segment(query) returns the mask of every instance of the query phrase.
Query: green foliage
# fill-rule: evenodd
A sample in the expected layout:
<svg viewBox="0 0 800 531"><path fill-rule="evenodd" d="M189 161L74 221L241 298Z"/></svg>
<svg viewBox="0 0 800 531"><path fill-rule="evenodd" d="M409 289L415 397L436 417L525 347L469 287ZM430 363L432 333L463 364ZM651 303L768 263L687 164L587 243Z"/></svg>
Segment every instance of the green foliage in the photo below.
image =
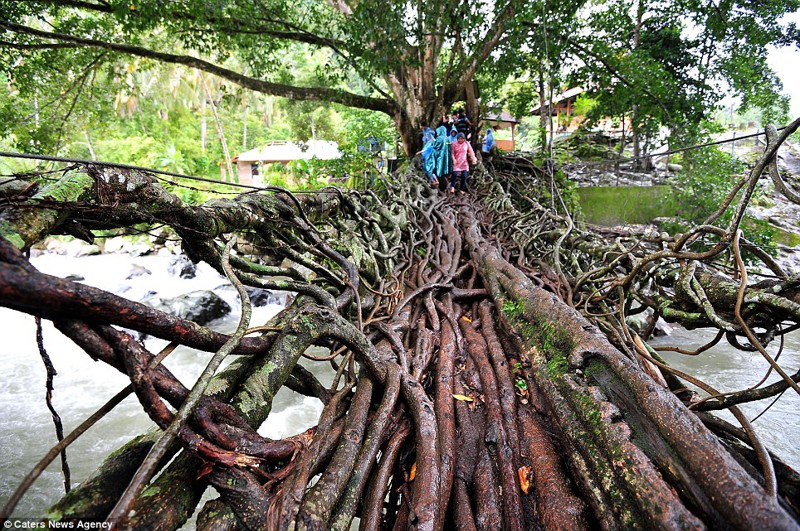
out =
<svg viewBox="0 0 800 531"><path fill-rule="evenodd" d="M512 318L519 318L524 311L524 303L520 301L507 299L503 301L501 307L502 311L507 317Z"/></svg>
<svg viewBox="0 0 800 531"><path fill-rule="evenodd" d="M572 215L580 213L580 198L577 191L577 185L567 177L563 170L559 168L553 171L553 181L558 192L558 196L553 196L551 184L549 179L537 179L538 190L537 195L546 203L550 203L556 210L563 211L562 200L568 212ZM548 163L546 154L541 154L531 159L536 167L544 168ZM556 161L559 163L566 162L566 158ZM568 152L562 151L562 153L569 157Z"/></svg>
<svg viewBox="0 0 800 531"><path fill-rule="evenodd" d="M285 112L284 117L289 130L289 139L303 141L314 139L336 140L340 118L330 103L307 100L296 101L289 99L279 99L278 108ZM336 73L342 71L325 67L330 63L332 54L330 50L310 50L297 44L291 44L285 53L289 63L283 65L279 72L279 79L284 82L319 87L336 85L340 80Z"/></svg>
<svg viewBox="0 0 800 531"><path fill-rule="evenodd" d="M330 139L336 136L336 116L332 108L328 105L321 105L316 102L303 101L297 102L285 100L286 116L291 136L293 140L307 141L313 139Z"/></svg>
<svg viewBox="0 0 800 531"><path fill-rule="evenodd" d="M684 160L684 170L678 176L674 183L678 208L678 215L683 219L692 223L701 223L718 208L736 180L745 169L742 163L714 146L692 150ZM729 212L727 219L731 219Z"/></svg>
<svg viewBox="0 0 800 531"><path fill-rule="evenodd" d="M539 116L523 116L517 127L516 136L516 145L518 150L532 152L540 148L541 141L541 130L539 124Z"/></svg>
<svg viewBox="0 0 800 531"><path fill-rule="evenodd" d="M585 93L581 93L583 94L578 95L573 106L572 111L575 115L580 116L584 116L588 115L591 111L598 103L596 99Z"/></svg>
<svg viewBox="0 0 800 531"><path fill-rule="evenodd" d="M69 120L73 109L82 114L91 108L96 81L119 86L119 90L107 90L103 113L111 107L130 119L160 83L148 75L155 62L182 63L214 73L205 77L206 84L222 78L251 90L296 101L279 105L288 123L292 139L327 138L336 131L335 114L329 105L314 102L333 102L401 117L413 127L421 117L418 111L406 114L414 100L425 99L423 114L429 118L457 98L468 81L461 73L472 70L490 57L484 43L496 43L503 34L513 34L517 17L526 17L532 9L523 3L513 9L489 0L476 0L450 9L435 1L413 6L404 1L346 3L305 0L292 4L280 0L208 2L145 0L109 0L101 2L69 2L0 0L0 17L14 23L0 47L1 69L27 98L50 93L59 101L58 120L43 120L36 125L43 127ZM53 151L53 141L58 144L57 131L28 127L18 141L42 151ZM232 100L245 100L230 86L212 87L212 99L221 109L234 107ZM197 85L194 80L173 79L170 90L176 96L184 83ZM184 146L174 143L189 165L195 157ZM163 117L172 110L167 98L161 99ZM418 91L423 79L431 82L424 95ZM446 35L447 39L429 39L433 34ZM457 52L449 48L458 41ZM85 40L75 46L75 38Z"/></svg>
<svg viewBox="0 0 800 531"><path fill-rule="evenodd" d="M386 150L378 154L371 151L367 139L373 137L386 147L392 147L395 143L396 134L392 122L384 114L358 109L353 109L337 106L335 110L340 126L332 137L339 142L340 157L336 159L324 160L313 159L306 164L300 164L296 169L303 177L304 186L308 186L313 188L335 183L362 189L365 185L364 180L378 182L379 172L376 164L379 156L383 158L385 166L389 154Z"/></svg>
<svg viewBox="0 0 800 531"><path fill-rule="evenodd" d="M616 146L620 141L611 137L600 134L590 132L588 129L581 127L567 137L563 144L556 145L558 149L568 151L584 161L603 160L615 159L617 157Z"/></svg>
<svg viewBox="0 0 800 531"><path fill-rule="evenodd" d="M580 30L562 31L556 38L570 42L570 52L575 54L583 64L570 73L571 84L589 87L597 103L587 114L593 124L605 117L627 117L646 151L663 137L662 127L667 127L673 141L692 143L703 135L703 120L713 110L723 94L718 88L720 81L731 88L725 95L736 94L741 100L744 108L759 108L772 120L780 123L785 107L780 95L780 84L766 62L768 43L783 45L796 35L796 27L778 24L781 14L795 12L800 5L797 0L780 0L764 3L755 3L738 0L713 6L680 0L664 3L607 0L594 2L580 23Z"/></svg>
<svg viewBox="0 0 800 531"><path fill-rule="evenodd" d="M289 182L288 177L285 173L274 171L269 171L264 174L264 184L266 185L278 187L286 189L292 188Z"/></svg>
<svg viewBox="0 0 800 531"><path fill-rule="evenodd" d="M34 172L37 167L37 161L26 159L7 157L0 157L0 176L13 174ZM12 137L8 138L0 138L0 150L5 151L14 151L15 138Z"/></svg>
<svg viewBox="0 0 800 531"><path fill-rule="evenodd" d="M759 98L755 104L762 111L762 125L770 124L779 126L790 121L790 104L789 97L785 95L776 96L771 93L767 93L763 99Z"/></svg>
<svg viewBox="0 0 800 531"><path fill-rule="evenodd" d="M324 163L327 162L314 158L310 159L302 159L291 161L288 165L288 169L294 175L295 180L298 184L297 188L301 190L315 190L328 185L325 168Z"/></svg>
<svg viewBox="0 0 800 531"><path fill-rule="evenodd" d="M566 356L570 354L574 348L575 344L575 340L569 332L550 321L544 320L540 321L538 334L540 339L541 348L549 359L563 358L566 363Z"/></svg>
<svg viewBox="0 0 800 531"><path fill-rule="evenodd" d="M752 105L747 108L730 106L723 108L719 107L714 115L714 122L719 125L720 131L729 131L731 127L738 131L751 131L754 126L761 128L768 124L779 126L788 122L791 118L789 114L788 99L785 95L775 99L771 97L769 101L765 101L763 106L757 107Z"/></svg>
<svg viewBox="0 0 800 531"><path fill-rule="evenodd" d="M156 139L146 136L131 136L120 138L112 138L105 140L101 140L97 142L95 148L101 160L106 160L144 166L145 167L151 167L157 162L156 158L161 145Z"/></svg>
<svg viewBox="0 0 800 531"><path fill-rule="evenodd" d="M545 369L547 375L551 380L555 380L566 374L568 367L568 361L561 353L555 353L548 358Z"/></svg>
<svg viewBox="0 0 800 531"><path fill-rule="evenodd" d="M562 198L567 209L571 213L575 213L580 212L580 199L577 192L578 189L576 183L569 179L566 174L559 168L554 174L555 181Z"/></svg>
<svg viewBox="0 0 800 531"><path fill-rule="evenodd" d="M340 143L340 149L349 152L357 151L362 148L366 139L370 137L375 137L387 147L387 154L392 154L397 141L397 134L394 124L390 118L382 113L360 109L339 107L338 111L342 118L342 126L341 135L338 139Z"/></svg>
<svg viewBox="0 0 800 531"><path fill-rule="evenodd" d="M348 114L329 102L383 113L380 119L367 118L371 132L395 146L393 116L408 144L412 129L461 98L471 71L480 80L481 102L504 102L522 116L545 94L582 83L595 99L575 106L592 118L627 116L643 140L645 151L666 129L687 139L697 136L697 125L718 100L717 82L724 81L742 98L744 106L763 108L768 120L779 122L786 105L773 97L779 88L764 59L769 45L787 45L797 40L797 28L780 26L779 17L800 7L800 0L753 2L737 0L719 5L685 0L657 3L624 0L511 2L476 0L453 6L439 0L412 5L405 1L367 2L332 2L305 0L293 4L278 0L209 2L147 0L131 1L71 2L0 0L0 16L8 22L0 49L0 71L6 90L0 90L0 136L13 141L16 149L44 153L91 154L92 143L129 136L146 137L175 150L158 156L191 173L214 174L224 159L203 86L207 86L232 154L269 140L323 138L353 144L365 134L348 139ZM208 133L203 143L198 118L205 119ZM294 100L291 104L275 98L279 96ZM252 91L271 96L252 97ZM212 74L198 75L201 67Z"/></svg>
<svg viewBox="0 0 800 531"><path fill-rule="evenodd" d="M178 186L164 186L167 190L176 195L185 203L192 205L198 205L203 203L209 196L196 189Z"/></svg>
<svg viewBox="0 0 800 531"><path fill-rule="evenodd" d="M187 171L187 164L181 151L175 148L175 144L170 144L162 153L158 161L159 166L163 169L177 173L183 173Z"/></svg>
<svg viewBox="0 0 800 531"><path fill-rule="evenodd" d="M536 345L548 360L545 369L548 378L557 379L568 371L568 362L567 357L575 347L575 340L570 333L545 317L534 315L532 321L527 320L529 316L525 314L525 306L523 301L507 299L502 302L501 310L506 317L513 322L526 340ZM522 363L517 362L512 368L516 377L515 386L522 391L527 390L527 382L519 375L523 369Z"/></svg>
<svg viewBox="0 0 800 531"><path fill-rule="evenodd" d="M515 116L527 116L535 102L538 102L539 94L534 82L526 77L518 79L511 79L504 85L500 91L501 96L500 99L511 114Z"/></svg>
<svg viewBox="0 0 800 531"><path fill-rule="evenodd" d="M774 257L777 252L777 233L774 227L766 220L757 219L750 216L746 215L742 222L742 228L748 239ZM751 256L749 252L745 250L743 254L743 259L748 263L752 262L761 263L755 257Z"/></svg>
<svg viewBox="0 0 800 531"><path fill-rule="evenodd" d="M685 231L689 226L702 223L718 209L727 195L746 169L740 161L714 146L691 150L684 160L684 170L678 175L673 184L675 188L675 203L680 221L665 224L665 229L673 233ZM769 252L774 253L776 248L773 239L775 234L768 222L756 219L746 212L742 222L742 227L749 239ZM716 223L726 228L733 216L733 208L729 207ZM750 200L755 203L763 198L763 193L758 187Z"/></svg>

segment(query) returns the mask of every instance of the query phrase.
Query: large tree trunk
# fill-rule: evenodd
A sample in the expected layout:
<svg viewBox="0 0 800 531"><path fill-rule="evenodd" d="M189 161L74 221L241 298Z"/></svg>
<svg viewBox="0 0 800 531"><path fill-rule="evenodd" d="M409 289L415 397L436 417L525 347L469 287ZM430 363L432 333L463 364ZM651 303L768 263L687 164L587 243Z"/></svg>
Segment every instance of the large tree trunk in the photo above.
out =
<svg viewBox="0 0 800 531"><path fill-rule="evenodd" d="M8 207L0 215L0 304L49 319L93 357L127 374L144 409L161 429L131 442L49 511L53 519L116 518L121 529L175 529L189 518L209 484L221 495L200 509L199 529L347 529L357 515L363 529L495 529L676 528L797 529L797 474L775 460L776 492L770 492L771 469L752 459L761 446L741 452L715 434L667 387L674 379L615 315L630 308L625 299L596 299L613 269L617 281L610 293L629 288L649 305L649 285L674 290L672 318L687 317L693 325L714 326L682 286L705 286L706 305L718 316L736 319L736 281L711 262L693 266L689 280L657 274L656 260L687 260L667 253L648 255L648 244L625 246L612 265L604 262L614 248L607 236L578 233L563 215L540 204L551 188L529 161L498 158L499 178L478 167L472 180L477 196L441 196L409 168L379 196L332 190L297 197L285 192L248 194L195 207L185 205L145 175L101 168L67 174L59 184ZM294 291L299 295L279 314L248 337L225 336L108 293L37 272L19 251L68 225L74 208L91 201L91 210L77 209L84 230L160 222L174 227L192 260L205 260L239 285ZM115 324L209 352L230 350L238 359L214 378L176 431L169 431L176 411L196 396ZM255 431L268 419L274 395L283 385L319 399L325 406L315 429L280 441L266 440ZM763 327L800 320L795 276L753 287L745 298L747 322ZM335 383L318 382L296 363L312 344L327 347L340 374ZM136 472L148 452L162 444L157 478ZM535 257L568 253L574 258L553 269ZM283 259L303 265L311 274L269 265ZM122 489L136 476L131 502L119 503ZM248 240L231 257L229 233ZM590 322L568 303L575 299L590 311ZM652 304L662 312L670 306L654 299ZM163 433L174 433L174 439L159 441Z"/></svg>
<svg viewBox="0 0 800 531"><path fill-rule="evenodd" d="M442 113L449 109L451 102L444 103L441 98L434 97L426 101L416 99L412 93L405 93L400 100L411 98L402 109L397 111L393 116L403 147L404 151L409 158L413 157L422 147L422 123L425 122L435 129L441 120Z"/></svg>

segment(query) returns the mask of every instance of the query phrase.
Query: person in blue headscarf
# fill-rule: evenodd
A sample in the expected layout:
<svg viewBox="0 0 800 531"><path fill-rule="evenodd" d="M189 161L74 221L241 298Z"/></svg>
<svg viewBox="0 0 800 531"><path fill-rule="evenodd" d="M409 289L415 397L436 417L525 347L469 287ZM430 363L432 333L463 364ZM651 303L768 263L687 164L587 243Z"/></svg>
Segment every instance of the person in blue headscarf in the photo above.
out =
<svg viewBox="0 0 800 531"><path fill-rule="evenodd" d="M422 134L422 139L423 143L427 142L429 137L435 137L435 133L433 129L429 126L427 120L421 120L421 126L423 127Z"/></svg>
<svg viewBox="0 0 800 531"><path fill-rule="evenodd" d="M486 135L482 147L482 157L484 161L489 161L494 151L496 151L496 142L494 136L494 131L498 129L498 126L494 125L496 126L491 127L486 130Z"/></svg>
<svg viewBox="0 0 800 531"><path fill-rule="evenodd" d="M443 177L449 176L452 170L452 158L450 146L447 135L447 129L443 126L439 126L436 131L437 136L433 142L431 154L426 163L426 171L436 176L437 181Z"/></svg>
<svg viewBox="0 0 800 531"><path fill-rule="evenodd" d="M452 158L449 140L446 127L440 125L436 131L436 136L432 139L428 135L428 139L420 152L418 152L423 158L425 172L431 185L435 187L439 185L439 180L444 176L449 176L452 170Z"/></svg>
<svg viewBox="0 0 800 531"><path fill-rule="evenodd" d="M424 169L431 185L432 186L438 186L438 179L434 172L429 167L429 160L431 160L434 149L435 134L431 129L430 133L426 133L423 138L424 142L423 149L418 154L422 156Z"/></svg>

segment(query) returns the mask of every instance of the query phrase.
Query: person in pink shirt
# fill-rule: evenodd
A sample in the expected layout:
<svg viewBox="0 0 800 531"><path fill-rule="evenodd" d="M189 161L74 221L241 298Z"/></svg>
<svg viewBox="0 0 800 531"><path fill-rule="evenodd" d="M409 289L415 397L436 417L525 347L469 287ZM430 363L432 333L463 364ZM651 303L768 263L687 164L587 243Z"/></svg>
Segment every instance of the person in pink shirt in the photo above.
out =
<svg viewBox="0 0 800 531"><path fill-rule="evenodd" d="M467 189L467 181L469 170L469 162L476 165L477 159L471 146L466 140L464 133L458 133L456 142L451 145L453 164L453 172L450 184L450 192L453 193L459 188L463 195Z"/></svg>

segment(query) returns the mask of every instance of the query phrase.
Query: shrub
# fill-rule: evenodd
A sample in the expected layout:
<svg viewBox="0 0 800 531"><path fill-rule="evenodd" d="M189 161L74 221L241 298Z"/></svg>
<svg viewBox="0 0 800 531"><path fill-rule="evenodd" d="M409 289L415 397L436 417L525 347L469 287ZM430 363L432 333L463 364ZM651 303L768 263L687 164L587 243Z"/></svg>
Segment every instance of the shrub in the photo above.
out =
<svg viewBox="0 0 800 531"><path fill-rule="evenodd" d="M747 169L742 162L714 146L694 150L684 160L684 171L680 173L672 184L676 191L675 196L679 220L664 225L665 229L672 233L684 231L688 226L703 223L711 214L717 210L734 185ZM757 219L746 213L743 219L741 226L748 239L774 255L776 247L773 240L775 232L768 222ZM716 223L721 227L727 227L732 218L738 195ZM757 188L751 200L751 205L763 199L763 191Z"/></svg>

